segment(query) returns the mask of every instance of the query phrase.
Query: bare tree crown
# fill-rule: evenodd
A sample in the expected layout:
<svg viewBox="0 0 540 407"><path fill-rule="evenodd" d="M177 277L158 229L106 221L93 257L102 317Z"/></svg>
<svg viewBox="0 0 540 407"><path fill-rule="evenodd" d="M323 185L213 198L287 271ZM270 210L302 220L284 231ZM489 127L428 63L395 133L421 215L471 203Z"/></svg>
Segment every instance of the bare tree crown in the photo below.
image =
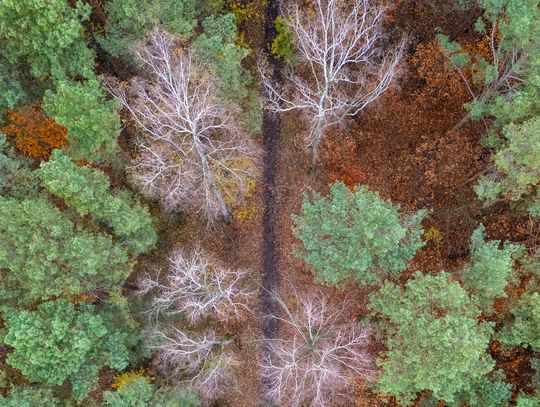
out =
<svg viewBox="0 0 540 407"><path fill-rule="evenodd" d="M248 180L254 176L256 148L236 127L232 119L234 112L216 96L218 85L210 67L203 64L178 44L173 36L160 30L153 30L144 43L138 47L137 54L143 65L142 76L132 80L128 87L109 86L111 91L129 111L134 122L142 134L138 141L138 154L130 167L135 181L147 195L160 199L166 209L202 213L210 223L219 217L228 218L231 208L242 198L248 186Z"/></svg>
<svg viewBox="0 0 540 407"><path fill-rule="evenodd" d="M238 363L230 349L231 339L218 339L213 331L198 333L185 332L176 328L171 328L167 330L155 328L148 336L149 346L156 354L156 361L158 368L162 374L173 382L189 383L196 389L203 400L207 401L215 399L221 396L234 386L234 381L231 370L232 366Z"/></svg>
<svg viewBox="0 0 540 407"><path fill-rule="evenodd" d="M221 321L238 320L249 313L248 305L255 296L255 291L249 288L246 283L248 271L241 269L233 269L225 267L212 257L205 253L198 244L191 252L180 250L175 250L168 259L169 263L168 275L164 279L159 274L155 277L146 275L140 284L142 294L152 291L154 295L150 303L149 313L155 315L162 313L169 315L184 314L190 323L195 324L208 317L214 317Z"/></svg>
<svg viewBox="0 0 540 407"><path fill-rule="evenodd" d="M306 406L318 407L338 405L353 387L359 375L368 376L372 365L372 360L366 350L370 336L370 330L356 323L343 321L347 307L346 303L337 309L333 308L322 294L304 298L296 296L296 309L291 309L280 297L276 298L283 314L274 316L282 323L283 331L281 337L270 342L270 352L262 361L262 373L268 384L268 397L279 404L293 407Z"/></svg>
<svg viewBox="0 0 540 407"><path fill-rule="evenodd" d="M396 46L388 46L381 41L385 38L382 25L386 7L372 4L372 0L312 0L312 8L306 8L296 2L285 9L284 21L293 34L296 55L301 65L295 69L290 68L286 74L286 84L280 88L262 73L264 85L271 109L278 112L284 112L298 109L305 113L310 124L310 130L306 137L306 144L312 148L314 163L326 128L338 123L346 117L355 115L380 96L391 84L397 70L397 66L404 48L404 42L400 40Z"/></svg>

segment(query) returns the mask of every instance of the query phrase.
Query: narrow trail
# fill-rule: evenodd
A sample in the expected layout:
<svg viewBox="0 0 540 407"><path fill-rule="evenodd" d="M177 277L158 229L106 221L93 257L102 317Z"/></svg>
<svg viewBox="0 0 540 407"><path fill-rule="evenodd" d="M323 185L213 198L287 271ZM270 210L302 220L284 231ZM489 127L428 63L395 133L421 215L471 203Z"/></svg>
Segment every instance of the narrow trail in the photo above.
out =
<svg viewBox="0 0 540 407"><path fill-rule="evenodd" d="M276 306L272 293L278 289L279 283L278 255L279 251L277 240L277 208L276 195L278 151L279 141L281 134L281 119L276 115L265 109L263 117L262 131L263 135L263 200L264 204L263 219L262 274L261 300L262 318L262 333L266 342L262 348L263 355L270 351L267 340L277 338L278 328L276 319L272 317ZM268 59L271 73L276 80L280 79L281 64L273 58L270 52L271 44L277 33L273 22L279 16L279 5L277 0L270 0L267 8L264 39L264 52ZM268 383L262 382L263 394L266 394Z"/></svg>

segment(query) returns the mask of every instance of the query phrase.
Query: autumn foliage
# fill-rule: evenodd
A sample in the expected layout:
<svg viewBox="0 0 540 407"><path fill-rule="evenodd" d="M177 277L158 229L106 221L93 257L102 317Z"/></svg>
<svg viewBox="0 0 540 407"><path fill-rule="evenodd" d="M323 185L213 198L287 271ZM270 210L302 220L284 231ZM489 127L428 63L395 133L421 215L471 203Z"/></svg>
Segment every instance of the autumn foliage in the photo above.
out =
<svg viewBox="0 0 540 407"><path fill-rule="evenodd" d="M8 124L0 129L15 145L18 151L22 154L40 160L45 160L49 158L52 150L69 145L66 137L67 133L67 129L50 118L46 116L40 108L35 106L25 106L17 110L8 110L6 115Z"/></svg>

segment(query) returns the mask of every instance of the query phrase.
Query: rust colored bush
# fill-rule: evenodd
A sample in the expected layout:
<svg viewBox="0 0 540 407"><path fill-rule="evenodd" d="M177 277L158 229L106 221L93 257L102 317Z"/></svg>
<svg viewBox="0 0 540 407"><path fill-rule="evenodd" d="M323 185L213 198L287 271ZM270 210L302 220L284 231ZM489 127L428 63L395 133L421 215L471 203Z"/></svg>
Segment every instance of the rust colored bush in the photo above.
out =
<svg viewBox="0 0 540 407"><path fill-rule="evenodd" d="M17 149L21 154L40 160L45 160L49 158L52 150L69 145L66 137L67 129L45 115L39 107L33 106L26 106L16 110L9 110L7 113L7 124L0 129L14 144Z"/></svg>

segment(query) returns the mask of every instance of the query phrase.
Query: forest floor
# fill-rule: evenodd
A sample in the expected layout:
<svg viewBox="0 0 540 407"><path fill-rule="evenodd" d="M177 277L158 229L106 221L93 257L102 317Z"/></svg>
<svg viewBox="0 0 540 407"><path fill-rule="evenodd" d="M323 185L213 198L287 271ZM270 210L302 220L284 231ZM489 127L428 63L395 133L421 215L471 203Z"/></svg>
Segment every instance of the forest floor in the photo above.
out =
<svg viewBox="0 0 540 407"><path fill-rule="evenodd" d="M400 27L409 33L409 51L402 61L402 72L396 85L365 111L328 133L320 155L319 168L313 175L310 170L310 154L302 145L301 136L306 131L296 113L283 116L281 140L277 150L275 197L277 243L280 249L276 264L281 276L280 293L286 302L293 303L295 294L320 293L327 296L337 307L346 296L352 300L351 318L365 317L369 294L373 289L352 284L344 290L315 285L310 270L294 253L294 247L299 243L293 235L291 215L299 213L304 193L312 190L327 195L329 184L339 179L350 186L362 184L401 205L405 211L429 210L424 225L426 244L418 253L402 276L404 282L417 270L436 273L445 270L451 272L459 270L467 256L471 233L480 223L484 223L489 238L518 241L529 240L535 227L526 217L510 213L504 205L485 209L475 196L473 186L479 174L489 168L489 152L480 144L488 123L470 121L458 130L451 130L466 114L463 105L472 99L465 84L456 72L449 70L447 61L435 38L437 26L455 38L473 43L477 41L471 28L476 15L442 14L423 1L401 0L396 2L389 24L394 27ZM493 355L512 381L526 381L527 373L519 355L503 356L497 353L497 343L491 346ZM391 400L384 400L370 391L369 386L360 381L355 402L345 403L364 407L395 406Z"/></svg>
<svg viewBox="0 0 540 407"><path fill-rule="evenodd" d="M471 97L458 74L447 69L447 62L435 39L436 27L458 39L474 42L474 35L469 27L476 19L476 15L447 14L439 13L445 7L431 8L428 1L396 0L388 25L409 33L409 49L401 64L402 72L396 85L365 111L328 132L321 152L317 171L312 174L310 155L303 145L301 136L306 131L297 113L284 115L281 120L281 134L278 139L279 125L267 116L261 141L264 147L262 179L248 205L254 209L249 217L217 228L211 233L194 220L167 221L163 228L161 250L139 265L140 271L159 258L166 258L169 247L191 245L196 240L230 266L251 268L254 283L263 289L262 303L254 309L253 317L241 326L224 327L224 333L236 333L239 365L235 367L238 384L228 397L215 405L242 407L262 406L260 375L257 362L261 349L261 333L268 338L276 334L276 327L267 325L261 316L273 311L268 287L275 288L279 274L281 296L289 304L295 303L295 293L325 295L337 306L347 297L354 306L350 310L350 319L365 317L369 294L374 288L362 288L352 283L344 290L314 285L311 271L294 253L294 247L299 243L292 233L291 215L299 212L304 193L311 191L328 194L328 184L340 179L350 186L362 184L401 205L404 211L429 210L424 225L426 244L418 253L402 276L404 282L417 270L436 273L445 270L451 272L458 270L466 258L471 232L481 223L485 223L488 238L528 241L536 227L526 217L510 214L503 205L486 210L476 198L473 188L477 175L489 168L489 155L480 142L487 129L482 122L468 123L456 131L451 130L466 113L463 106ZM497 353L497 344L492 344L492 354L513 382L526 381L528 372L519 355L504 356ZM370 391L368 384L359 379L357 395L341 406L375 407L396 405ZM265 38L262 19L244 22L244 30L252 49L263 49Z"/></svg>

